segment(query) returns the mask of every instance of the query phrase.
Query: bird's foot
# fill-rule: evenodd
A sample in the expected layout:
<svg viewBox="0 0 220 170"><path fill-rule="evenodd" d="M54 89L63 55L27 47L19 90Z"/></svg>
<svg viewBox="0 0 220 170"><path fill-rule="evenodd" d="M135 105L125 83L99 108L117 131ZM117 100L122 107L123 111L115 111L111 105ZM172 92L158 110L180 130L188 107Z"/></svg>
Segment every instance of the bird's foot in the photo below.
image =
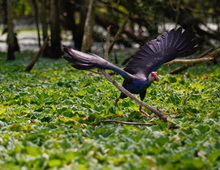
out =
<svg viewBox="0 0 220 170"><path fill-rule="evenodd" d="M143 114L144 114L145 117L154 117L154 115L150 115L144 111L142 110L139 111Z"/></svg>

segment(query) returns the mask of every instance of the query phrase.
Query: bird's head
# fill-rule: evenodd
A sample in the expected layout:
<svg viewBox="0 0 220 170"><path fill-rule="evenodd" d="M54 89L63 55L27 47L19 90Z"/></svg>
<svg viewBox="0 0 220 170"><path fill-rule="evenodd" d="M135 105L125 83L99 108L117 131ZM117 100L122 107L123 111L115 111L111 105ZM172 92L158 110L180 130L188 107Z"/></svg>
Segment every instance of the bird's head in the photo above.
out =
<svg viewBox="0 0 220 170"><path fill-rule="evenodd" d="M151 72L148 77L148 78L150 82L155 81L159 81L158 74L157 72Z"/></svg>

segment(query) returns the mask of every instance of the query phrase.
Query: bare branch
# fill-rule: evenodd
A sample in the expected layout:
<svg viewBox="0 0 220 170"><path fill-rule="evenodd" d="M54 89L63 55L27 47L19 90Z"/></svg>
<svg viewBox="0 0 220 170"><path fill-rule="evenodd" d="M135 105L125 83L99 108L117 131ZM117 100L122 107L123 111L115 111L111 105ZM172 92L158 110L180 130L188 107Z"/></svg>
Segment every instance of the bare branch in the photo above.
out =
<svg viewBox="0 0 220 170"><path fill-rule="evenodd" d="M112 50L114 45L118 40L125 27L125 26L128 21L129 17L127 17L122 25L119 27L117 32L116 33L112 42L110 42L110 34L111 36L110 32L111 26L108 26L107 28L107 32L105 45L104 56L105 59L108 60L109 54L110 54Z"/></svg>
<svg viewBox="0 0 220 170"><path fill-rule="evenodd" d="M156 124L152 123L145 123L131 122L120 121L114 120L102 120L97 123L93 124L93 126L96 126L101 124L102 123L107 123L112 122L122 124L134 125L138 125L151 126Z"/></svg>
<svg viewBox="0 0 220 170"><path fill-rule="evenodd" d="M212 49L209 49L200 55L198 58L194 59L176 59L169 62L165 63L165 65L169 65L178 63L185 64L192 64L196 63L195 64L203 62L205 62L209 61L214 60L215 57L219 54L220 54L220 48L216 50L207 55L204 55L208 53L206 52L208 52ZM205 57L202 57L203 56Z"/></svg>
<svg viewBox="0 0 220 170"><path fill-rule="evenodd" d="M170 72L170 74L175 75L173 74L177 74L183 71L184 70L185 70L190 67L194 66L196 64L188 64L184 65L175 69Z"/></svg>
<svg viewBox="0 0 220 170"><path fill-rule="evenodd" d="M49 39L49 37L47 37L44 42L40 49L39 50L28 65L24 70L27 71L31 71L31 70L35 64L38 60L42 53L46 47L48 43Z"/></svg>
<svg viewBox="0 0 220 170"><path fill-rule="evenodd" d="M165 63L165 65L169 65L178 63L183 64L195 64L193 63L197 64L198 63L210 61L214 59L214 57L208 56L206 57L205 57L194 59L176 59L169 62Z"/></svg>
<svg viewBox="0 0 220 170"><path fill-rule="evenodd" d="M205 56L210 52L211 52L212 48L210 48L208 49L198 56L197 58L201 58Z"/></svg>
<svg viewBox="0 0 220 170"><path fill-rule="evenodd" d="M128 15L124 22L119 28L117 32L114 37L114 39L110 44L107 52L109 53L107 54L110 54L114 45L118 40L121 34L125 27L125 26L129 19Z"/></svg>
<svg viewBox="0 0 220 170"><path fill-rule="evenodd" d="M218 49L214 51L207 55L207 57L211 57L215 58L216 56L220 54L220 48L218 48Z"/></svg>
<svg viewBox="0 0 220 170"><path fill-rule="evenodd" d="M186 64L171 71L170 74L177 74L188 68L193 66L199 63L204 62L210 61L214 60L216 56L220 54L220 48L214 51L209 54L206 53L210 52L211 49L206 50L205 52L200 55L199 56L197 59L185 60L183 61L185 62L178 62L181 63L186 63ZM166 65L175 63L179 63L177 62L172 62L175 61L174 59L173 61L166 63Z"/></svg>

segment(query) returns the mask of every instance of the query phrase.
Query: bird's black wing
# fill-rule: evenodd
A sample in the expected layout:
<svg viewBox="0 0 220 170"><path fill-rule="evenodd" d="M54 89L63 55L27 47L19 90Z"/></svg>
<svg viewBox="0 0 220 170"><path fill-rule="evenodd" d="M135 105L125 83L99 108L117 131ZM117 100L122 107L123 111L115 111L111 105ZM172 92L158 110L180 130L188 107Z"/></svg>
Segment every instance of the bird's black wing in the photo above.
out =
<svg viewBox="0 0 220 170"><path fill-rule="evenodd" d="M147 75L151 72L156 70L164 63L168 62L172 60L178 56L182 57L190 55L198 51L198 47L195 46L198 44L198 39L196 39L193 33L189 31L186 31L182 32L182 28L181 27L176 30L172 29L171 31L167 32L165 32L157 37L156 39L150 41L143 46L141 48L133 57L132 59L124 69L126 71L132 74L143 73Z"/></svg>

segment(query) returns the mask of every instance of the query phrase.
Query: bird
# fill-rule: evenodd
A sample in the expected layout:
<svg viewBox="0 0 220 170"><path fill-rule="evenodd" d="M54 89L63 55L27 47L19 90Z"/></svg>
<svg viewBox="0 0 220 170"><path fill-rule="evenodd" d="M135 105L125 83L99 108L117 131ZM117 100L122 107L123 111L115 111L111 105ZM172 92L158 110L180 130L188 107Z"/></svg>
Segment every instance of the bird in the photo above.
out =
<svg viewBox="0 0 220 170"><path fill-rule="evenodd" d="M142 102L146 95L146 91L153 81L159 81L157 70L165 63L170 61L178 57L185 57L191 55L195 53L199 50L198 43L199 43L198 39L193 32L189 30L184 30L181 26L177 29L173 29L169 31L165 32L158 36L154 39L148 42L139 49L133 56L124 69L120 68L117 66L97 55L92 53L85 53L66 46L64 46L64 50L67 55L63 56L66 60L70 62L74 68L81 70L89 70L97 68L111 70L122 76L124 79L122 86L132 94L139 94ZM123 99L127 97L122 91L120 96L116 98L114 105L116 105L120 99ZM143 110L141 105L138 110L146 116L151 116Z"/></svg>

